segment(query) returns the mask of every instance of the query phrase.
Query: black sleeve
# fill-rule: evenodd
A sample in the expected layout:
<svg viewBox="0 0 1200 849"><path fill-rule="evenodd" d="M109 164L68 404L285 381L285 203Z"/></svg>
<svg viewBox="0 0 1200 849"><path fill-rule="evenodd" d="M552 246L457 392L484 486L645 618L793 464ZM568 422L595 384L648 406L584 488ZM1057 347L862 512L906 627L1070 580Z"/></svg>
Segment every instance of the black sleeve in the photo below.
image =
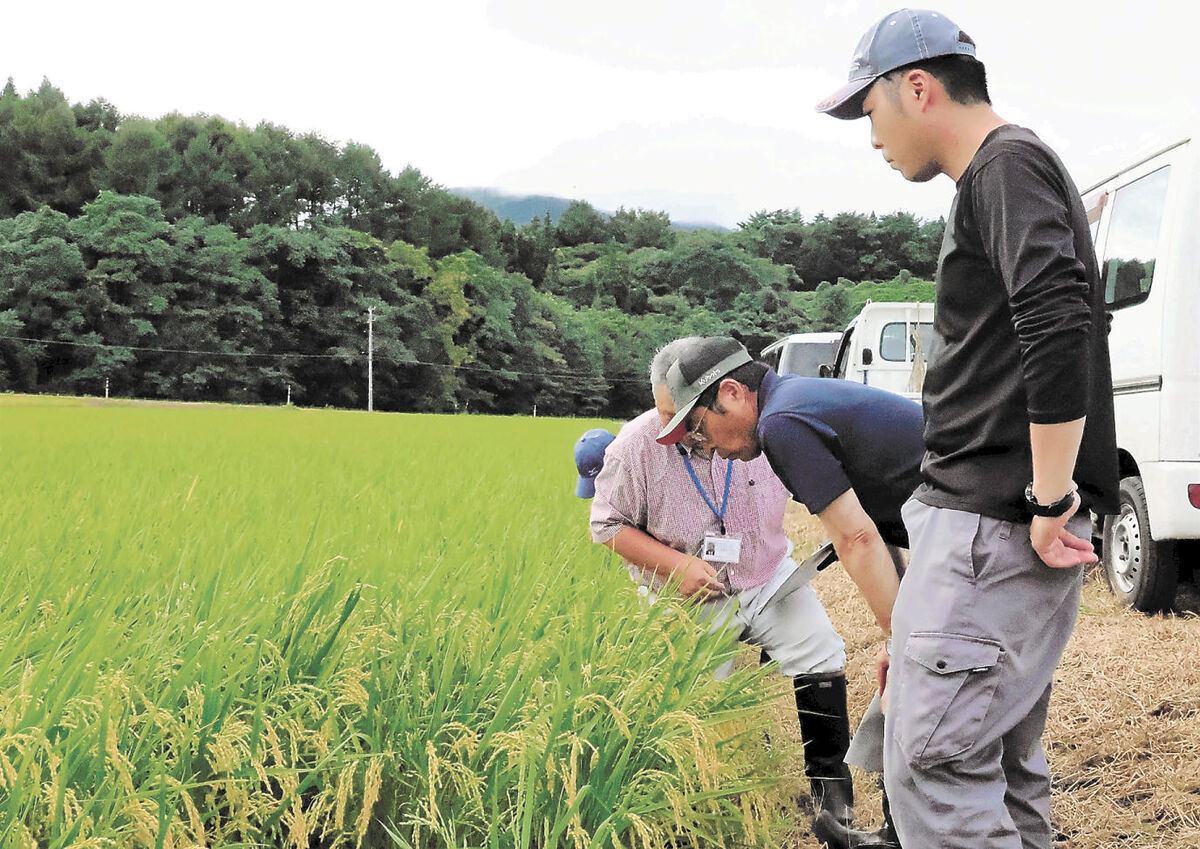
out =
<svg viewBox="0 0 1200 849"><path fill-rule="evenodd" d="M1085 268L1075 250L1075 238L1064 185L1053 163L1031 146L1007 147L981 168L974 179L972 207L989 260L1007 288L1013 326L1018 339L1030 422L1049 424L1075 420L1086 415L1090 374L1088 355L1091 318Z"/></svg>

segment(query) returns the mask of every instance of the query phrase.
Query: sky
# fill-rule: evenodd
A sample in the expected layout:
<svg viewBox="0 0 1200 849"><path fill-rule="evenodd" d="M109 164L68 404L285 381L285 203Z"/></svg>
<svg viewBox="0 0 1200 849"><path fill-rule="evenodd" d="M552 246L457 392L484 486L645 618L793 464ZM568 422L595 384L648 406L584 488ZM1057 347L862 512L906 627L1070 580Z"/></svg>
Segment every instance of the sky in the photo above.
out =
<svg viewBox="0 0 1200 849"><path fill-rule="evenodd" d="M252 126L265 121L340 143L368 144L393 174L410 165L445 187L490 187L517 194L547 194L583 199L608 212L620 207L665 210L676 220L735 226L758 210L799 209L804 215L906 211L928 219L946 213L954 188L946 176L925 184L907 184L870 146L867 120L841 121L816 113L812 107L844 83L854 48L865 30L898 5L868 0L616 0L585 4L574 0L210 1L194 4L136 0L45 1L6 8L0 70L25 94L47 78L74 103L103 97L125 114L153 118L172 112L217 115ZM988 74L993 104L1002 118L1032 128L1057 150L1082 190L1126 164L1200 128L1200 110L1191 59L1198 49L1189 5L1176 0L1070 3L1053 0L955 0L937 6L973 38Z"/></svg>

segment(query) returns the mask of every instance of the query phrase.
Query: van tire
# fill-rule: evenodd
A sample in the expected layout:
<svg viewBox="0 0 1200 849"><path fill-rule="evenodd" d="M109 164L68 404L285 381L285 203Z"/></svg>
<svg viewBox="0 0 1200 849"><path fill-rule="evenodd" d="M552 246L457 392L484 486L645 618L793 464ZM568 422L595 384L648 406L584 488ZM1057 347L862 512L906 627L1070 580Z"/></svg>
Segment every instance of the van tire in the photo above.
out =
<svg viewBox="0 0 1200 849"><path fill-rule="evenodd" d="M1103 567L1109 586L1122 603L1143 612L1152 613L1169 610L1175 598L1179 575L1177 549L1173 541L1155 541L1152 535L1144 488L1140 476L1124 477L1120 483L1120 513L1105 517L1103 543Z"/></svg>

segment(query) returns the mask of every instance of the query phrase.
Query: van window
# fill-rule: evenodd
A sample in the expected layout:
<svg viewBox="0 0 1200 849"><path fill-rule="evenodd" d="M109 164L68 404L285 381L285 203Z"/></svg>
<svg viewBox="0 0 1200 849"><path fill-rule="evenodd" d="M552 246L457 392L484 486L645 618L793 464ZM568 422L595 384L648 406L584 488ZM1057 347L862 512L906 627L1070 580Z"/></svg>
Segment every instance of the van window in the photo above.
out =
<svg viewBox="0 0 1200 849"><path fill-rule="evenodd" d="M1105 288L1105 302L1113 310L1144 301L1148 296L1152 285L1158 240L1170 169L1168 165L1116 190L1112 199L1113 207L1102 269Z"/></svg>
<svg viewBox="0 0 1200 849"><path fill-rule="evenodd" d="M892 322L885 325L882 329L879 346L879 355L883 360L895 362L907 362L914 360L914 349L920 352L923 359L928 347L932 326L928 321L908 325L904 322Z"/></svg>
<svg viewBox="0 0 1200 849"><path fill-rule="evenodd" d="M775 370L780 374L794 374L814 377L819 375L821 365L831 363L836 353L837 341L806 341L789 343L783 347Z"/></svg>

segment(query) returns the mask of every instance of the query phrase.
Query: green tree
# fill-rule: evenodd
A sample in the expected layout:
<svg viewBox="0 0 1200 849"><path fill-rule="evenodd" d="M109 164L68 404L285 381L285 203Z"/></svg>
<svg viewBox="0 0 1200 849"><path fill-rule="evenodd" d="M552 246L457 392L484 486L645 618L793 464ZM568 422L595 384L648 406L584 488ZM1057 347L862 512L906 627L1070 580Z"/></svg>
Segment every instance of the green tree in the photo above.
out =
<svg viewBox="0 0 1200 849"><path fill-rule="evenodd" d="M258 225L249 234L256 265L278 294L280 317L268 332L269 351L279 356L280 383L292 386L292 396L299 404L353 407L365 406L366 370L366 305L355 300L356 282L377 272L376 268L354 266L355 238L352 231L330 226L320 218L299 229ZM382 249L378 253L378 265L385 265Z"/></svg>
<svg viewBox="0 0 1200 849"><path fill-rule="evenodd" d="M573 200L561 215L555 232L558 246L574 246L587 243L604 242L608 237L608 229L606 219L590 204L585 201Z"/></svg>
<svg viewBox="0 0 1200 849"><path fill-rule="evenodd" d="M387 216L392 184L390 176L383 167L377 153L368 146L350 142L343 148L338 156L335 169L340 220L348 227L384 238L387 234Z"/></svg>
<svg viewBox="0 0 1200 849"><path fill-rule="evenodd" d="M170 225L165 219L159 201L143 196L124 196L105 191L83 209L83 214L70 222L69 229L86 265L88 284L105 292L105 308L95 329L106 344L119 347L106 350L104 368L112 379L114 393L140 393L148 390L145 370L134 368L134 348L163 346L157 325L179 287L171 273L175 258Z"/></svg>
<svg viewBox="0 0 1200 849"><path fill-rule="evenodd" d="M309 133L296 139L292 147L293 158L291 175L296 187L296 196L301 208L301 213L307 221L322 219L333 213L338 194L336 173L338 154L335 146L318 135Z"/></svg>
<svg viewBox="0 0 1200 849"><path fill-rule="evenodd" d="M16 92L10 79L0 96L0 217L10 217L25 211L33 211L44 205L73 216L96 195L93 171L103 158L104 137L98 133L109 133L110 118L100 104L93 107L95 126L78 126L76 114L61 91L45 79L37 90L22 98Z"/></svg>
<svg viewBox="0 0 1200 849"><path fill-rule="evenodd" d="M155 123L137 119L132 119L123 123L108 147L102 181L105 187L121 194L155 195L159 190L159 180L171 165L172 153L163 134Z"/></svg>
<svg viewBox="0 0 1200 849"><path fill-rule="evenodd" d="M684 296L691 303L705 306L716 312L728 311L739 294L763 287L782 289L790 288L791 278L786 269L774 265L768 261L750 255L729 236L708 231L697 231L680 238L670 252L669 288Z"/></svg>
<svg viewBox="0 0 1200 849"><path fill-rule="evenodd" d="M756 256L770 260L774 264L791 266L797 275L795 285L798 290L813 290L819 281L805 276L815 273L805 265L805 252L811 229L797 210L776 210L772 212L759 212L739 224L740 232L739 243Z"/></svg>
<svg viewBox="0 0 1200 849"><path fill-rule="evenodd" d="M671 226L668 213L638 209L628 210L620 206L608 223L608 228L612 238L634 250L650 247L667 249L674 244L676 235Z"/></svg>
<svg viewBox="0 0 1200 849"><path fill-rule="evenodd" d="M88 382L104 364L105 356L102 350L91 346L102 340L96 329L108 306L105 290L89 283L82 257L72 238L67 215L45 208L0 221L0 336L25 337L21 339L0 339L0 388L24 392L51 391L59 392L96 391L101 387Z"/></svg>
<svg viewBox="0 0 1200 849"><path fill-rule="evenodd" d="M470 265L464 256L445 258L439 265L435 274L425 290L425 297L432 307L437 322L436 329L450 366L444 376L445 395L457 405L463 385L459 369L469 358L470 352L464 343L469 336L469 330L463 329L472 315L465 293L470 273Z"/></svg>
<svg viewBox="0 0 1200 849"><path fill-rule="evenodd" d="M153 394L190 400L221 400L254 401L280 398L285 391L281 373L274 359L262 356L266 345L266 328L280 321L277 291L256 265L252 242L240 238L229 226L208 224L198 217L186 218L176 224L172 232L176 260L171 275L176 291L157 323L160 337L171 350L143 356Z"/></svg>
<svg viewBox="0 0 1200 849"><path fill-rule="evenodd" d="M843 329L852 316L849 295L843 279L839 279L835 285L827 281L820 284L814 293L814 297L808 312L813 328L820 331L834 331Z"/></svg>
<svg viewBox="0 0 1200 849"><path fill-rule="evenodd" d="M246 203L232 223L239 232L247 233L257 224L298 228L304 208L293 164L300 156L298 144L290 130L267 123L258 125L245 141L250 152L251 165L244 182Z"/></svg>
<svg viewBox="0 0 1200 849"><path fill-rule="evenodd" d="M215 117L197 123L194 134L174 162L173 185L175 189L172 206L167 209L169 217L176 220L189 215L199 216L209 223L228 223L245 205L244 186L248 175L253 170L252 151L245 146L245 130Z"/></svg>
<svg viewBox="0 0 1200 849"><path fill-rule="evenodd" d="M446 334L440 326L435 300L428 291L436 272L426 249L398 240L387 247L388 271L393 281L389 294L398 296L395 309L381 329L385 333L390 324L393 338L401 341L404 347L391 357L393 364L394 398L383 400L394 409L421 411L444 411L452 409L455 403L454 391L457 385L453 371L453 333ZM380 300L387 301L389 292L385 292Z"/></svg>
<svg viewBox="0 0 1200 849"><path fill-rule="evenodd" d="M508 266L508 270L523 274L536 286L541 287L550 271L553 260L556 241L555 232L548 215L544 219L534 218L516 232L516 255Z"/></svg>
<svg viewBox="0 0 1200 849"><path fill-rule="evenodd" d="M575 309L562 300L546 293L534 292L535 309L527 337L542 365L543 372L533 399L540 413L563 415L600 415L610 406L612 385L605 376L605 342L597 311Z"/></svg>

